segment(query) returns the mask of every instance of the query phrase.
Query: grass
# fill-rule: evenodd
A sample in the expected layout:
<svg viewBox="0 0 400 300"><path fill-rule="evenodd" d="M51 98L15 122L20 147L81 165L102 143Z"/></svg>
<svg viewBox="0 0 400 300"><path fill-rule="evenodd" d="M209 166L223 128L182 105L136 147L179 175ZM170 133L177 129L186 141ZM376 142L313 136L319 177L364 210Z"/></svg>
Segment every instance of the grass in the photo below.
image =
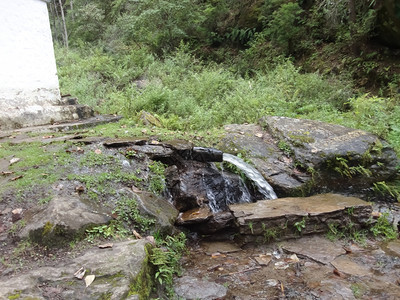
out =
<svg viewBox="0 0 400 300"><path fill-rule="evenodd" d="M46 187L57 181L61 177L65 171L64 166L70 162L71 156L64 150L69 146L60 143L56 143L50 146L34 142L36 143L4 144L0 148L0 157L3 157L9 161L12 157L21 159L18 162L9 166L8 170L13 173L5 177L10 179L0 187L0 194L3 194L6 190L10 189L14 190L17 198L22 201L26 195L30 192L34 193L39 191L41 187ZM46 194L43 198L49 197Z"/></svg>
<svg viewBox="0 0 400 300"><path fill-rule="evenodd" d="M56 52L61 89L65 93L70 93L78 97L81 103L90 105L103 113L119 113L127 118L124 129L118 123L112 128L105 126L96 128L93 132L113 136L123 137L132 134L136 136L153 134L152 129L162 137L173 136L187 137L185 133L190 132L191 138L205 137L204 132L221 128L223 124L242 123L255 123L261 116L270 115L314 119L369 131L387 139L400 154L400 109L394 98L383 98L355 92L352 88L350 82L342 81L315 73L303 73L288 60L284 60L251 77L241 77L225 66L212 63L203 63L181 49L162 60L153 58L143 49L132 48L127 54L117 54L104 53L97 49L91 50L67 50L57 47ZM138 115L143 109L159 117L163 128L153 128L149 131L139 125ZM135 79L143 79L146 83L143 88L137 88ZM129 57L139 64L127 63ZM149 132L143 134L143 129ZM202 132L196 135L195 131Z"/></svg>

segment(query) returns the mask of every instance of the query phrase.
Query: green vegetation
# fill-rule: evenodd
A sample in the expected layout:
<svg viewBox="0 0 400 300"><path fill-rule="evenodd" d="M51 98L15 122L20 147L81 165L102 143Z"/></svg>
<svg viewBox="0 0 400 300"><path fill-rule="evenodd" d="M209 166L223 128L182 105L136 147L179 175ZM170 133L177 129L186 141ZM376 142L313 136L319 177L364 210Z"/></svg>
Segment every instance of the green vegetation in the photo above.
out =
<svg viewBox="0 0 400 300"><path fill-rule="evenodd" d="M397 238L398 237L398 233L397 231L389 221L388 218L388 214L386 213L380 216L375 224L370 228L370 232L372 233L374 237L381 237L385 240L392 240Z"/></svg>
<svg viewBox="0 0 400 300"><path fill-rule="evenodd" d="M333 241L339 239L344 239L353 241L361 245L365 245L368 233L368 231L363 229L357 228L356 228L355 224L350 221L344 226L341 224L332 223L328 224L329 230L326 235L328 239Z"/></svg>
<svg viewBox="0 0 400 300"><path fill-rule="evenodd" d="M86 241L93 242L97 238L103 238L107 239L114 238L122 238L132 234L132 230L136 230L141 233L148 233L153 227L155 223L155 220L140 213L136 199L124 197L117 201L113 214L116 216L115 219L104 225L94 226L86 230Z"/></svg>
<svg viewBox="0 0 400 300"><path fill-rule="evenodd" d="M305 230L306 226L306 217L303 217L303 219L301 221L295 222L293 226L296 228L299 233L301 233L304 228Z"/></svg>
<svg viewBox="0 0 400 300"><path fill-rule="evenodd" d="M151 263L156 267L155 277L158 282L165 287L167 293L169 297L172 297L174 293L172 286L173 282L173 275L180 275L181 271L180 263L180 259L182 255L185 250L186 237L184 233L181 233L175 236L167 236L165 239L157 241L157 248L154 248L150 258Z"/></svg>
<svg viewBox="0 0 400 300"><path fill-rule="evenodd" d="M19 158L20 160L9 167L11 174L5 175L9 180L0 186L0 195L10 188L14 190L16 198L21 201L25 199L26 195L30 193L39 193L38 197L46 198L50 196L40 188L47 187L58 180L63 174L65 170L64 166L70 161L70 155L64 151L68 145L62 144L45 145L36 141L35 143L7 144L2 144L0 148L0 156L8 160Z"/></svg>
<svg viewBox="0 0 400 300"><path fill-rule="evenodd" d="M148 166L148 167L150 171L148 182L149 180L149 185L148 190L158 195L162 195L161 194L165 189L165 173L166 165L160 162L156 161L152 161Z"/></svg>
<svg viewBox="0 0 400 300"><path fill-rule="evenodd" d="M284 231L287 227L287 223L284 228L275 227L273 228L267 228L265 224L263 222L262 225L261 223L264 240L264 244L265 243L276 240L279 236L281 233L283 229Z"/></svg>

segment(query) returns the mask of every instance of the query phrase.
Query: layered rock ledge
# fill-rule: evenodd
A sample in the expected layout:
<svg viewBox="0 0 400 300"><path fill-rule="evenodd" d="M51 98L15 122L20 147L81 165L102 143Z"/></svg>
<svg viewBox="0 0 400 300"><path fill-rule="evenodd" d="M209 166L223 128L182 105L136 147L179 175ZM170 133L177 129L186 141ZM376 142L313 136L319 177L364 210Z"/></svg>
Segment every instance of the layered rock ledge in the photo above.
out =
<svg viewBox="0 0 400 300"><path fill-rule="evenodd" d="M282 239L293 238L309 234L324 233L334 229L339 230L351 227L353 230L360 229L368 225L372 211L371 205L363 200L353 197L347 197L335 194L325 194L302 198L284 198L266 201L259 201L255 203L231 205L229 207L232 212L237 229L245 241L267 241L275 239Z"/></svg>

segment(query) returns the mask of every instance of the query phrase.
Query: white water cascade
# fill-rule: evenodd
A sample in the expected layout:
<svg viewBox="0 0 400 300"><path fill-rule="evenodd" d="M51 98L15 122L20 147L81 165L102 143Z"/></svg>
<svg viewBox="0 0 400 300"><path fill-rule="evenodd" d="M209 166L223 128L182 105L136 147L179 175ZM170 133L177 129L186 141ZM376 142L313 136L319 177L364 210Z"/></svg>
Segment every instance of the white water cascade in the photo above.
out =
<svg viewBox="0 0 400 300"><path fill-rule="evenodd" d="M242 171L246 176L249 179L253 182L258 189L261 194L265 196L265 199L276 199L277 197L273 189L260 173L258 170L246 163L241 159L235 156L230 154L224 153L223 156L223 160L234 165Z"/></svg>

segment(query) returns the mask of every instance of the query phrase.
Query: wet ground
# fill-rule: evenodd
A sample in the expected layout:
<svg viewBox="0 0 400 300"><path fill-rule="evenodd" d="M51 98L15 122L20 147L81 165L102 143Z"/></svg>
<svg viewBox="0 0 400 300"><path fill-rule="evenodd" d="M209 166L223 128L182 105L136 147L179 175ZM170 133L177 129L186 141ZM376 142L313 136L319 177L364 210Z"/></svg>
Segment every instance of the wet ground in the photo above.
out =
<svg viewBox="0 0 400 300"><path fill-rule="evenodd" d="M363 246L344 241L331 241L323 236L313 236L289 241L265 244L249 244L241 246L230 240L202 239L192 240L188 254L183 258L184 276L191 276L228 287L228 294L221 299L249 300L254 299L400 299L400 241L396 240L388 243L367 240Z"/></svg>

